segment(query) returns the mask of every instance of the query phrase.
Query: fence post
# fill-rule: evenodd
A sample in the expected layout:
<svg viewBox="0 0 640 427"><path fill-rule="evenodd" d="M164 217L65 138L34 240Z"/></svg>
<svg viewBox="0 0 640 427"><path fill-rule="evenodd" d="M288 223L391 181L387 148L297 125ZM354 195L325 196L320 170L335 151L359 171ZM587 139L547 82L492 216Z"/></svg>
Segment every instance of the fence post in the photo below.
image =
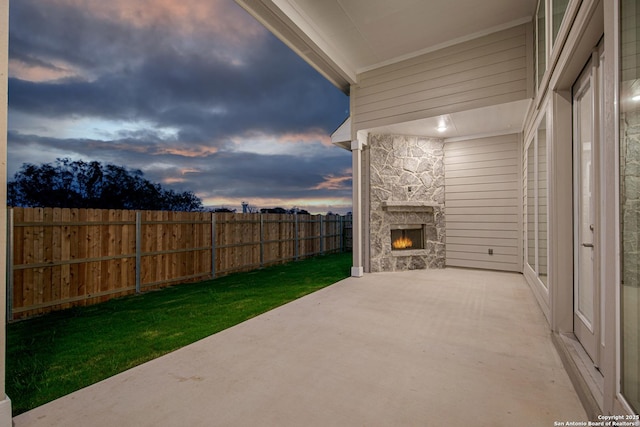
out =
<svg viewBox="0 0 640 427"><path fill-rule="evenodd" d="M212 279L215 279L216 275L216 267L215 269L216 261L216 215L213 211L211 214L211 271Z"/></svg>
<svg viewBox="0 0 640 427"><path fill-rule="evenodd" d="M141 212L136 210L136 264L135 291L138 295L141 291L141 242L142 238L141 221Z"/></svg>
<svg viewBox="0 0 640 427"><path fill-rule="evenodd" d="M14 240L13 236L14 232L14 213L13 208L9 208L7 214L7 234L6 271L6 316L7 321L13 321L13 296L14 278L13 274L14 254Z"/></svg>
<svg viewBox="0 0 640 427"><path fill-rule="evenodd" d="M320 215L320 254L324 254L325 250L324 240L323 225L323 217L324 216Z"/></svg>
<svg viewBox="0 0 640 427"><path fill-rule="evenodd" d="M344 253L344 227L343 218L340 214L340 216L338 216L339 236L339 243L340 253Z"/></svg>
<svg viewBox="0 0 640 427"><path fill-rule="evenodd" d="M263 215L261 212L260 215L260 265L261 269L264 265L264 222Z"/></svg>
<svg viewBox="0 0 640 427"><path fill-rule="evenodd" d="M299 258L299 227L297 211L295 214L294 212L295 224L294 228L295 232L294 241L295 246L294 249L294 259L297 261Z"/></svg>

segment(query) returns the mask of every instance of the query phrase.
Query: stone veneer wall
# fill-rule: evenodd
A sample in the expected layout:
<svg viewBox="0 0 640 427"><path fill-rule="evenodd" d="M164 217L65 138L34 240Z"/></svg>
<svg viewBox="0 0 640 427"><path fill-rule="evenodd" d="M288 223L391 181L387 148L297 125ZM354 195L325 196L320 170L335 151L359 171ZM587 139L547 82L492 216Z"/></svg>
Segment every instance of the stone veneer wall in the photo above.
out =
<svg viewBox="0 0 640 427"><path fill-rule="evenodd" d="M620 147L621 184L620 196L621 200L621 222L623 251L622 252L622 273L624 285L640 287L640 112L628 112L623 115L621 126L622 135Z"/></svg>
<svg viewBox="0 0 640 427"><path fill-rule="evenodd" d="M370 161L370 267L372 272L435 268L445 268L444 183L443 140L429 138L374 134L369 137ZM425 250L400 251L391 251L390 238L390 228L391 224L426 224ZM390 212L382 207L385 201L404 201L437 202L441 207L434 208L432 213L418 212Z"/></svg>

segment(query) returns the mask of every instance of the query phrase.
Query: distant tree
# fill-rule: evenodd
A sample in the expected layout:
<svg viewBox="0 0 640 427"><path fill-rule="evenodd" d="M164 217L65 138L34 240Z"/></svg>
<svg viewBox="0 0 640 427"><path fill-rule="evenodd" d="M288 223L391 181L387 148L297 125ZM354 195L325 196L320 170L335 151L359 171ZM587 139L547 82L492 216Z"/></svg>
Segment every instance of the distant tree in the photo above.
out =
<svg viewBox="0 0 640 427"><path fill-rule="evenodd" d="M202 201L190 191L180 193L162 188L160 184L150 182L143 177L143 172L139 170L129 170L124 167L97 162L71 161L68 157L51 163L37 165L25 163L8 183L8 204L12 206L33 207L53 207L115 209L163 210L178 211L202 211Z"/></svg>
<svg viewBox="0 0 640 427"><path fill-rule="evenodd" d="M264 208L260 209L260 213L279 214L291 214L310 215L310 213L306 210L295 207L291 209L286 209L279 207L275 207L277 208Z"/></svg>
<svg viewBox="0 0 640 427"><path fill-rule="evenodd" d="M234 213L236 212L235 208L234 210L228 209L230 208L220 207L222 208L217 208L213 210L213 212L218 213Z"/></svg>
<svg viewBox="0 0 640 427"><path fill-rule="evenodd" d="M202 211L202 204L201 199L191 192L187 191L179 193L172 190L163 190L164 205L170 209L160 209L163 210L169 210L179 212Z"/></svg>
<svg viewBox="0 0 640 427"><path fill-rule="evenodd" d="M277 214L285 214L289 212L283 208L279 207L275 207L277 208L264 208L260 209L260 213Z"/></svg>

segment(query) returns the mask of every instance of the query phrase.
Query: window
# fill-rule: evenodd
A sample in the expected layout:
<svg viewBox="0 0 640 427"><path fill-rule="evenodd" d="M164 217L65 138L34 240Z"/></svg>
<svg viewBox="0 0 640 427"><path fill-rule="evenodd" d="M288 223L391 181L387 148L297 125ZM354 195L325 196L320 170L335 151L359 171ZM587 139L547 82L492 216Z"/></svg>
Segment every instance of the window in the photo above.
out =
<svg viewBox="0 0 640 427"><path fill-rule="evenodd" d="M537 244L537 267L538 276L545 286L547 285L547 276L548 272L547 265L547 148L546 125L546 115L538 127L537 134L537 144L536 148L537 166Z"/></svg>
<svg viewBox="0 0 640 427"><path fill-rule="evenodd" d="M535 137L527 150L527 234L527 262L535 272L536 268L536 202L535 204L536 194L535 165Z"/></svg>
<svg viewBox="0 0 640 427"><path fill-rule="evenodd" d="M536 79L537 85L539 88L546 69L546 4L545 0L539 0L536 16Z"/></svg>
<svg viewBox="0 0 640 427"><path fill-rule="evenodd" d="M565 14L568 6L569 0L539 0L536 11L535 32L535 68L537 88L539 88L547 67L547 58L550 49L555 43Z"/></svg>
<svg viewBox="0 0 640 427"><path fill-rule="evenodd" d="M566 12L567 6L570 0L552 0L552 8L553 12L552 17L552 40L554 45L564 16Z"/></svg>
<svg viewBox="0 0 640 427"><path fill-rule="evenodd" d="M535 272L543 286L548 287L547 273L548 275L547 261L547 134L546 113L541 120L534 135L528 145L526 153L526 178L527 190L526 194L527 214L527 262L531 268Z"/></svg>

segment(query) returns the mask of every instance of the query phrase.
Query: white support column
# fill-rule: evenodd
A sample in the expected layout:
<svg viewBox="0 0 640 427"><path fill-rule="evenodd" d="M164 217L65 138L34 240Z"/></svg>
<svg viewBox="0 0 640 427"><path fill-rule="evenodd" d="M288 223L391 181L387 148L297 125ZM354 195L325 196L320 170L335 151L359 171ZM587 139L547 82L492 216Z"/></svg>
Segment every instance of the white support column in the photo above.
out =
<svg viewBox="0 0 640 427"><path fill-rule="evenodd" d="M362 204L362 151L365 144L366 146L366 134L358 133L358 138L351 143L352 159L352 181L353 203L352 211L353 222L352 227L353 265L351 269L351 273L352 277L362 277L364 273L363 261Z"/></svg>
<svg viewBox="0 0 640 427"><path fill-rule="evenodd" d="M0 178L0 276L4 283L0 292L0 316L2 323L0 329L0 427L8 427L12 425L11 401L6 395L6 371L5 367L6 363L6 294L6 281L7 215L6 202L7 194L7 126L8 92L7 88L8 80L8 36L9 14L9 0L0 2Z"/></svg>

